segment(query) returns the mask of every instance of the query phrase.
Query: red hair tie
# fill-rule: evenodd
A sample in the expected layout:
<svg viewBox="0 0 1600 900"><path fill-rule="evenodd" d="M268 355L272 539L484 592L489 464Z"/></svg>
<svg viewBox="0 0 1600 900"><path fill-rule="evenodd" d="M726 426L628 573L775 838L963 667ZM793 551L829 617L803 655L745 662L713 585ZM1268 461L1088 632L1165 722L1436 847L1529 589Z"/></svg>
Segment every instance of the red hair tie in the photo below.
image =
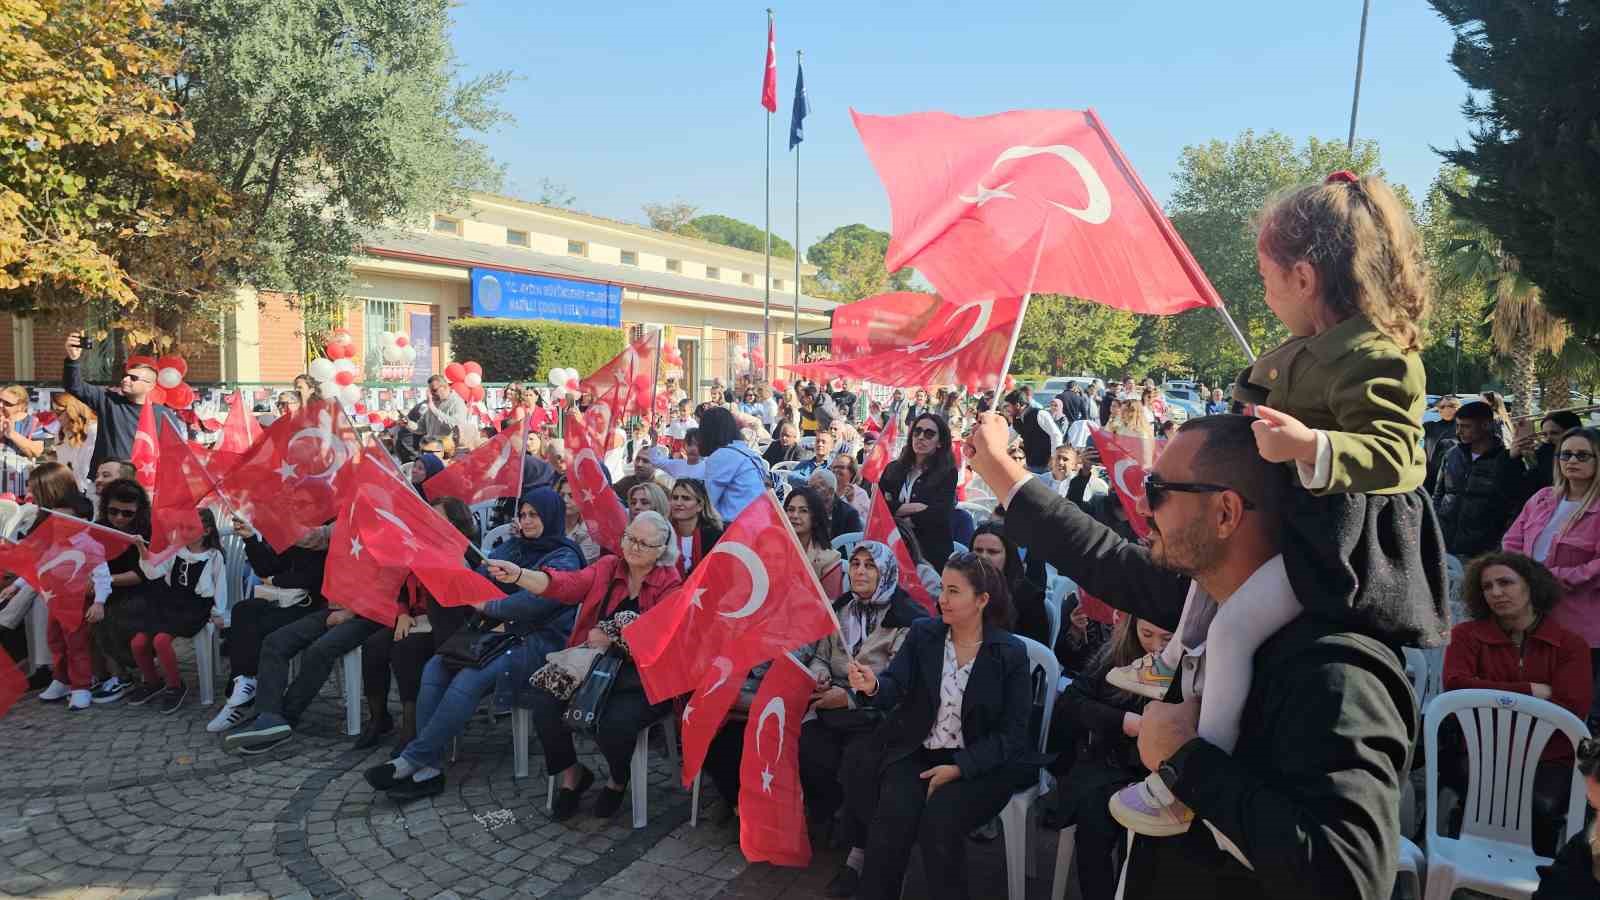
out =
<svg viewBox="0 0 1600 900"><path fill-rule="evenodd" d="M1326 179L1324 184L1332 184L1338 182L1353 184L1358 184L1359 180L1358 176L1349 170L1341 170L1331 173Z"/></svg>

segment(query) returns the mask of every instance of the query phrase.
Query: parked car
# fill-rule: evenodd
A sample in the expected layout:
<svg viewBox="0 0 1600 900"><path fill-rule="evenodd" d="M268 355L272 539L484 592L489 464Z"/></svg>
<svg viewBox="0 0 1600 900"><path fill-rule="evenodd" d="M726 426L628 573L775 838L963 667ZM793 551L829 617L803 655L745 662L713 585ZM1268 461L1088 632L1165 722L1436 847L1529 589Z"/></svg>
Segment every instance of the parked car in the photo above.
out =
<svg viewBox="0 0 1600 900"><path fill-rule="evenodd" d="M1047 402L1068 389L1070 384L1077 383L1086 393L1098 376L1088 375L1079 376L1065 376L1048 379L1041 388L1035 390L1036 396L1044 396Z"/></svg>
<svg viewBox="0 0 1600 900"><path fill-rule="evenodd" d="M1200 417L1205 415L1205 404L1203 399L1199 397L1198 392L1191 388L1189 389L1168 389L1163 392L1170 420L1181 423L1192 417Z"/></svg>

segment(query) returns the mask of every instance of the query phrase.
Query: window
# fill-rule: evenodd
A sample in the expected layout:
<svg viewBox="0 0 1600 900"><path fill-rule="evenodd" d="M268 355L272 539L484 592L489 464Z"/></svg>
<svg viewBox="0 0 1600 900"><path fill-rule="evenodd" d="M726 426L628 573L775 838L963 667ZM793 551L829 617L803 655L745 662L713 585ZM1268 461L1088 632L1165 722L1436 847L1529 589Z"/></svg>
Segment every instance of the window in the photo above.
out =
<svg viewBox="0 0 1600 900"><path fill-rule="evenodd" d="M681 273L682 269L682 264L681 260L668 258L666 261L666 266L668 272Z"/></svg>
<svg viewBox="0 0 1600 900"><path fill-rule="evenodd" d="M524 247L530 247L530 241L528 231L506 228L506 243L510 245Z"/></svg>
<svg viewBox="0 0 1600 900"><path fill-rule="evenodd" d="M401 302L369 299L365 301L363 329L365 339L362 359L364 380L370 383L381 380L382 353L381 336L383 331L401 332L403 308ZM417 361L426 367L430 364L420 359Z"/></svg>
<svg viewBox="0 0 1600 900"><path fill-rule="evenodd" d="M719 267L710 266L706 266L706 276L708 279L719 280L721 276Z"/></svg>
<svg viewBox="0 0 1600 900"><path fill-rule="evenodd" d="M636 266L638 265L638 255L636 251L628 250L621 250L620 257L621 264Z"/></svg>
<svg viewBox="0 0 1600 900"><path fill-rule="evenodd" d="M589 248L587 242L583 241L569 239L567 246L567 251L569 255L584 257L588 257Z"/></svg>
<svg viewBox="0 0 1600 900"><path fill-rule="evenodd" d="M459 236L461 232L461 220L450 216L435 214L432 221L432 230L437 233L449 234Z"/></svg>
<svg viewBox="0 0 1600 900"><path fill-rule="evenodd" d="M746 272L741 274L742 283L746 285L753 286L754 282L754 274Z"/></svg>
<svg viewBox="0 0 1600 900"><path fill-rule="evenodd" d="M784 279L774 279L773 285L773 289L781 291L786 289L786 283Z"/></svg>

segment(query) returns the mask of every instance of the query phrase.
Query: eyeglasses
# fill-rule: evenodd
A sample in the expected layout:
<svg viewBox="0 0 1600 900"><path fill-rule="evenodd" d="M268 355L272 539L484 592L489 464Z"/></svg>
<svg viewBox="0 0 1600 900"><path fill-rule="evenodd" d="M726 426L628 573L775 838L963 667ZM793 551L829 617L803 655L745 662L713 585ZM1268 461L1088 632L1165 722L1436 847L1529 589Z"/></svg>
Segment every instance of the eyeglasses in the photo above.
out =
<svg viewBox="0 0 1600 900"><path fill-rule="evenodd" d="M937 439L939 436L937 429L929 428L916 428L911 431L913 438L922 438Z"/></svg>
<svg viewBox="0 0 1600 900"><path fill-rule="evenodd" d="M1594 453L1587 451L1578 450L1580 451L1561 451L1556 454L1556 458L1563 461L1587 462L1596 458Z"/></svg>
<svg viewBox="0 0 1600 900"><path fill-rule="evenodd" d="M630 535L625 534L622 538L620 543L624 548L628 548L636 550L652 550L664 548L665 544L653 544L642 541Z"/></svg>
<svg viewBox="0 0 1600 900"><path fill-rule="evenodd" d="M1211 483L1193 482L1167 482L1154 473L1146 473L1143 484L1147 504L1152 513L1164 503L1168 492L1195 493L1220 493L1228 491L1238 492L1235 488ZM1242 505L1247 509L1255 509L1254 504L1240 494Z"/></svg>

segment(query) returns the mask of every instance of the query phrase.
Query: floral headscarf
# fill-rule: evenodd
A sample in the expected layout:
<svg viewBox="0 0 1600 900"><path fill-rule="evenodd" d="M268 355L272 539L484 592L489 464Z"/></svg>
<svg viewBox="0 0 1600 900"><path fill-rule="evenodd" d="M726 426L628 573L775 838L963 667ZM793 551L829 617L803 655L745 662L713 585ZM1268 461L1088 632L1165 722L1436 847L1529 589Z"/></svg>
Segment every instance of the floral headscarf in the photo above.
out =
<svg viewBox="0 0 1600 900"><path fill-rule="evenodd" d="M853 656L886 614L899 584L899 565L892 550L883 543L875 541L862 541L851 551L851 557L863 551L869 554L879 574L878 583L872 597L859 597L852 591L840 617L841 635L847 650Z"/></svg>

